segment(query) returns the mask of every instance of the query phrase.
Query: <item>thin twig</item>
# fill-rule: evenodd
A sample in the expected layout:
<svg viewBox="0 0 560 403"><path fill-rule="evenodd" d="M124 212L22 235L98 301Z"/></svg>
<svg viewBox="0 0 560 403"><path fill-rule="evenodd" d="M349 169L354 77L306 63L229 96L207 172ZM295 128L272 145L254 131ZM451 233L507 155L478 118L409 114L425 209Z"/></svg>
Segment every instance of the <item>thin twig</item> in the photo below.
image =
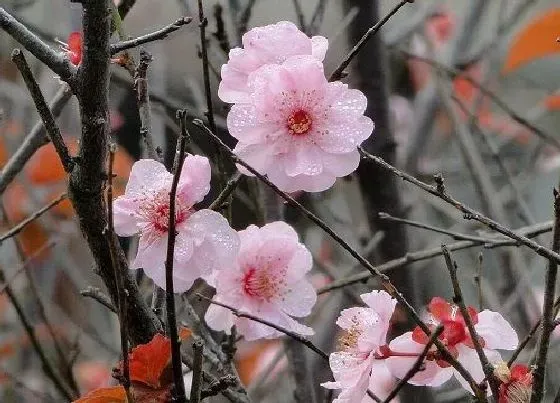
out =
<svg viewBox="0 0 560 403"><path fill-rule="evenodd" d="M136 1L137 0L122 0L119 4L118 9L121 19L124 19L125 17L134 5Z"/></svg>
<svg viewBox="0 0 560 403"><path fill-rule="evenodd" d="M67 173L71 172L74 163L53 116L47 104L39 86L35 79L22 51L19 49L14 49L11 58L18 68L34 102L37 110L43 122L48 138L52 142L64 168Z"/></svg>
<svg viewBox="0 0 560 403"><path fill-rule="evenodd" d="M398 12L398 10L406 4L413 1L407 0L401 0L386 16L369 29L352 49L345 57L331 75L328 81L335 81L339 80L343 77L343 73L346 68L350 63L354 57L358 54L365 45L370 38L377 33L380 29L392 16Z"/></svg>
<svg viewBox="0 0 560 403"><path fill-rule="evenodd" d="M54 50L33 33L27 29L27 27L18 21L2 7L0 7L0 27L10 35L26 49L58 75L61 79L69 84L72 89L76 92L76 75L77 69L70 61L70 60L61 53Z"/></svg>
<svg viewBox="0 0 560 403"><path fill-rule="evenodd" d="M214 4L214 16L216 23L216 31L212 34L217 40L220 48L225 54L229 54L230 47L228 35L227 31L223 17L223 6L219 3Z"/></svg>
<svg viewBox="0 0 560 403"><path fill-rule="evenodd" d="M67 193L62 193L55 199L19 223L0 236L0 244L6 240L19 234L27 225L41 217L45 213L54 207L67 198Z"/></svg>
<svg viewBox="0 0 560 403"><path fill-rule="evenodd" d="M190 403L199 403L201 399L202 374L203 370L203 358L204 346L201 340L196 340L193 344L193 355L194 357L192 371L193 371L192 384L190 394Z"/></svg>
<svg viewBox="0 0 560 403"><path fill-rule="evenodd" d="M451 279L454 295L453 301L459 308L460 312L469 332L474 348L477 353L485 375L490 385L493 397L496 402L498 401L499 397L498 385L496 379L493 374L494 367L489 361L485 353L481 344L481 340L475 328L470 314L465 304L457 275L457 268L456 263L452 260L450 252L445 245L442 245L443 254Z"/></svg>
<svg viewBox="0 0 560 403"><path fill-rule="evenodd" d="M411 368L407 372L403 378L402 378L383 402L384 403L390 403L392 399L396 397L399 392L415 374L422 370L422 368L424 361L436 339L440 336L445 327L440 324L434 331L431 335L423 350L420 354Z"/></svg>
<svg viewBox="0 0 560 403"><path fill-rule="evenodd" d="M477 290L478 302L478 308L480 312L483 308L484 302L484 297L482 289L482 281L483 259L483 253L479 252L478 256L477 263L476 273L474 277L474 282L476 286Z"/></svg>
<svg viewBox="0 0 560 403"><path fill-rule="evenodd" d="M386 275L377 270L373 265L343 239L322 220L293 198L281 190L263 175L233 153L231 149L216 135L207 128L201 120L195 119L192 123L204 131L229 155L233 162L238 164L244 167L280 196L290 205L295 208L330 236L365 268L374 276L380 279L381 283L387 292L395 298L404 307L411 317L426 334L430 335L430 330L427 325L423 322L417 312L403 296L394 286ZM443 358L451 364L464 378L471 386L477 397L482 393L470 374L449 352L442 343L437 340L435 343Z"/></svg>
<svg viewBox="0 0 560 403"><path fill-rule="evenodd" d="M178 19L174 22L159 29L158 30L148 34L140 36L136 38L124 41L119 42L111 45L111 54L113 55L122 51L137 47L144 44L155 41L165 39L169 34L178 30L183 26L190 23L192 21L192 17L183 17Z"/></svg>
<svg viewBox="0 0 560 403"><path fill-rule="evenodd" d="M520 244L524 245L533 250L538 254L548 259L552 259L557 262L560 262L560 255L556 252L539 244L523 235L517 234L510 229L495 221L455 199L445 192L440 192L433 186L427 184L406 173L399 170L385 161L381 158L368 153L359 146L359 150L363 157L370 161L375 163L390 171L404 180L439 198L464 213L464 218L475 220L485 225L491 229L519 242Z"/></svg>
<svg viewBox="0 0 560 403"><path fill-rule="evenodd" d="M188 138L188 134L186 126L186 110L178 110L177 114L181 127L181 135L178 142L173 169L173 179L170 191L167 252L165 264L166 282L166 308L168 333L171 341L172 353L172 367L174 387L174 399L180 403L186 403L186 397L181 365L180 341L178 336L175 305L173 278L173 272L176 234L176 200L177 189L186 153L186 145Z"/></svg>
<svg viewBox="0 0 560 403"><path fill-rule="evenodd" d="M48 138L46 135L46 130L41 119L33 127L24 139L22 143L14 153L10 157L10 158L3 167L0 173L0 194L2 194L18 173L22 171L24 166L34 153L43 145L48 143ZM57 92L49 104L52 116L56 118L60 115L64 106L68 103L72 96L72 92L67 84L63 84Z"/></svg>
<svg viewBox="0 0 560 403"><path fill-rule="evenodd" d="M551 335L555 328L554 323L555 318L554 305L556 286L558 267L558 262L550 259L548 263L545 285L543 306L542 329L537 349L536 360L536 366L533 372L533 382L532 393L530 403L537 403L542 401L544 392L544 385L548 352ZM557 189L554 189L554 207L555 221L553 231L552 250L556 251L560 251L560 194Z"/></svg>
<svg viewBox="0 0 560 403"><path fill-rule="evenodd" d="M471 241L479 243L492 243L494 240L456 232L422 223L420 222L391 216L390 214L381 211L378 215L379 219L384 220L406 224L411 226L428 230L443 234L448 235L455 240L464 240Z"/></svg>
<svg viewBox="0 0 560 403"><path fill-rule="evenodd" d="M122 272L123 268L120 266L119 261L113 240L116 236L114 229L113 200L113 172L116 149L116 145L111 143L109 153L109 160L107 196L107 203L108 225L107 231L108 247L110 252L111 258L117 290L117 306L119 313L120 337L121 351L123 362L122 380L121 381L126 392L127 399L131 401L129 364L128 353L129 352L128 343L127 308L127 300L125 287Z"/></svg>
<svg viewBox="0 0 560 403"><path fill-rule="evenodd" d="M402 257L388 261L380 265L376 266L379 271L386 272L402 267L411 263L430 259L442 255L441 247L437 247L408 253ZM328 285L318 289L316 293L321 294L357 283L365 281L369 278L373 277L370 272L363 272L333 282ZM534 226L520 228L516 230L517 233L524 234L529 237L534 237L546 232L551 231L553 223L550 221L545 223L541 223ZM483 244L471 241L462 241L447 245L450 251L462 250L483 245ZM484 245L486 247L492 247L519 246L517 241L507 239L501 240L497 239L494 243Z"/></svg>
<svg viewBox="0 0 560 403"><path fill-rule="evenodd" d="M81 296L92 298L107 308L111 311L118 315L117 309L112 303L110 297L105 294L97 287L90 286L85 289L80 291Z"/></svg>
<svg viewBox="0 0 560 403"><path fill-rule="evenodd" d="M233 193L237 187L238 184L242 176L239 172L236 172L228 181L223 189L218 196L214 199L209 207L209 209L213 210L220 209L223 205Z"/></svg>
<svg viewBox="0 0 560 403"><path fill-rule="evenodd" d="M241 318L246 318L270 327L288 336L298 342L304 345L314 352L322 358L328 361L329 356L309 340L298 334L281 326L264 319L255 316L249 313L241 311L235 308L220 302L211 299L197 292L198 297L211 303L222 307L231 311L234 316Z"/></svg>
<svg viewBox="0 0 560 403"><path fill-rule="evenodd" d="M145 147L143 153L149 158L162 162L156 150L152 134L151 119L151 113L148 82L147 77L147 72L149 65L152 60L152 56L147 52L141 48L140 53L140 60L135 71L134 80L134 86L141 124L140 132Z"/></svg>
<svg viewBox="0 0 560 403"><path fill-rule="evenodd" d="M55 387L67 401L73 401L74 394L68 388L61 378L53 365L49 360L45 351L39 341L29 319L26 315L21 305L17 299L13 290L9 285L6 285L5 291L16 312L18 317L21 322L28 337L42 364L42 367L45 374L53 383ZM0 268L0 283L6 283L4 271Z"/></svg>

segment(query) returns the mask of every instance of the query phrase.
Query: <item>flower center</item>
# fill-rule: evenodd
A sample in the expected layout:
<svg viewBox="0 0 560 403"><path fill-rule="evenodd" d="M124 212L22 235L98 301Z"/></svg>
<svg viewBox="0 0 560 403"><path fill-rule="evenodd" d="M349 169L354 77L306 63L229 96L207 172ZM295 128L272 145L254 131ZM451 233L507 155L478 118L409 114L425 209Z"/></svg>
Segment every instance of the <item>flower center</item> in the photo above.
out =
<svg viewBox="0 0 560 403"><path fill-rule="evenodd" d="M443 342L444 340L448 346L455 346L455 345L466 341L467 337L467 333L465 329L465 325L459 321L451 320L445 320L440 323L444 326L444 329L442 335Z"/></svg>
<svg viewBox="0 0 560 403"><path fill-rule="evenodd" d="M156 197L149 201L143 206L141 214L145 217L146 221L150 223L152 228L159 233L165 233L168 231L170 212L169 193L165 191L159 193ZM175 202L175 224L178 225L187 220L194 211L190 207L185 205L178 197Z"/></svg>
<svg viewBox="0 0 560 403"><path fill-rule="evenodd" d="M300 109L294 112L288 117L287 122L287 127L291 135L303 135L309 132L312 126L312 120L310 115L305 111Z"/></svg>
<svg viewBox="0 0 560 403"><path fill-rule="evenodd" d="M267 270L258 270L255 268L249 268L244 275L242 279L242 284L243 290L247 296L264 300L268 302L272 299L280 295L285 284L283 276L269 273Z"/></svg>
<svg viewBox="0 0 560 403"><path fill-rule="evenodd" d="M362 333L362 329L356 324L350 327L350 328L345 330L340 337L338 341L339 349L343 351L351 351L357 348L359 338Z"/></svg>

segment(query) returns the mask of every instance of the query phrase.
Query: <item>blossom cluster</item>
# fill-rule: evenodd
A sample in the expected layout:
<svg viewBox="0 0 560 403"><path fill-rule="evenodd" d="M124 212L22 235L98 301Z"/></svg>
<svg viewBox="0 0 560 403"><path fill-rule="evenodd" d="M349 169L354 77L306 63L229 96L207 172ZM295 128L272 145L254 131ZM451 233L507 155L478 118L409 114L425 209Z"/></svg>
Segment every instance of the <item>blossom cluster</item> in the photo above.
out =
<svg viewBox="0 0 560 403"><path fill-rule="evenodd" d="M384 291L374 291L360 296L368 307L356 307L343 310L336 323L343 331L340 341L340 349L330 355L329 362L335 381L321 384L326 388L342 390L336 403L362 402L369 390L381 398L387 397L390 389L380 389L374 380L387 377L387 373L396 378L404 379L413 367L428 343L430 337L419 327L405 333L388 342L387 337L391 318L397 301ZM449 352L471 375L475 382L480 383L485 381L485 375L464 317L460 313L458 307L439 297L434 297L428 305L429 319L429 329L433 332L439 325L444 328L438 339ZM478 313L473 307L468 307L469 316L484 352L490 363L496 365L497 370L504 365L498 350L514 350L518 344L518 338L514 329L499 313L487 310ZM455 377L466 390L473 393L469 384L440 352L436 346L431 346L423 361L421 370L415 372L408 382L413 385L437 387ZM502 381L500 392L504 403L510 401L505 397L509 394L530 393L532 376L526 371L516 368L497 378Z"/></svg>
<svg viewBox="0 0 560 403"><path fill-rule="evenodd" d="M243 47L231 50L228 63L223 66L219 94L223 101L233 103L227 119L229 131L238 141L234 152L284 191L322 191L332 186L337 177L349 175L359 164L358 145L372 133L374 123L365 115L366 96L340 82L327 82L322 64L329 42L323 37L308 37L287 21L251 30L243 36ZM279 221L235 231L220 213L198 207L210 190L211 172L208 157L187 155L179 173L174 218L176 232L173 260L173 292L185 292L200 277L216 289L215 301L206 312L205 321L213 330L229 332L233 326L248 340L277 338L286 330L305 336L313 335L313 329L293 319L309 316L317 299L316 291L306 276L312 268L311 252L299 241L297 232L285 222ZM466 390L473 393L468 383L435 345L423 356L431 337L418 327L388 341L391 318L398 302L383 290L360 295L366 306L343 309L336 323L342 330L338 349L328 357L334 381L321 384L326 388L340 390L336 403L369 402L368 391L385 399L394 380L406 378L413 385L438 386L455 377ZM134 163L124 194L113 202L115 231L121 236L139 235L138 250L131 269L142 268L158 287L166 288L165 262L168 243L173 175L159 161L143 159ZM517 333L498 312L468 308L469 318L463 317L456 306L436 296L428 305L430 331L443 327L439 340L447 350L472 376L477 384L487 381L466 322L471 321L485 355L496 367L501 403L528 395L533 377L526 367L505 367L498 350L514 350L518 344ZM234 315L228 307L251 314L277 327ZM420 371L409 373L421 357L423 361Z"/></svg>
<svg viewBox="0 0 560 403"><path fill-rule="evenodd" d="M374 126L372 120L364 115L368 100L359 90L350 89L343 82L329 82L325 76L323 62L328 46L328 40L321 36L308 37L292 23L283 21L278 23L250 30L242 38L243 47L230 50L228 63L222 66L218 95L225 102L233 104L227 117L227 124L230 134L239 141L233 152L284 191L291 192L300 190L315 192L326 190L332 186L337 178L351 174L358 167L360 156L356 147L370 136ZM241 168L242 173L250 174Z"/></svg>

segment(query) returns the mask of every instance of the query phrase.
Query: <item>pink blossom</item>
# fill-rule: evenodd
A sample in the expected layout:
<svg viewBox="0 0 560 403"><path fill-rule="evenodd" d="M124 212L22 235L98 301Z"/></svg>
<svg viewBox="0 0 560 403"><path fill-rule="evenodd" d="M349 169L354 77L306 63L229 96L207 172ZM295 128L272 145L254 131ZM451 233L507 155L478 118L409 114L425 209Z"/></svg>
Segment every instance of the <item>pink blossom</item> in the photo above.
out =
<svg viewBox="0 0 560 403"><path fill-rule="evenodd" d="M310 38L302 32L291 22L282 21L275 24L253 28L242 36L242 43L245 49L235 48L230 51L228 63L222 66L221 73L222 80L219 85L218 94L223 101L228 103L249 102L248 78L250 74L266 64L279 64L285 61L288 57L298 55L309 55L321 62L324 58L329 44L325 37L317 36Z"/></svg>
<svg viewBox="0 0 560 403"><path fill-rule="evenodd" d="M248 103L233 105L227 117L227 125L231 135L239 140L234 152L262 174L267 174L269 179L281 189L288 192L302 190L314 192L326 190L334 184L336 178L348 175L358 167L360 157L356 147L372 133L374 123L363 114L367 104L367 98L358 90L348 89L347 85L340 82L329 83L325 77L322 63L309 56L295 56L288 59L282 64L268 65L251 74L249 81L251 96Z"/></svg>
<svg viewBox="0 0 560 403"><path fill-rule="evenodd" d="M329 362L335 381L323 383L322 386L329 389L342 389L335 403L348 403L361 402L365 397L371 382L370 378L376 378L378 373L383 376L388 375L384 360L378 360L380 348L385 345L391 317L397 301L384 291L372 291L372 292L360 295L362 299L369 307L353 307L342 311L336 323L344 332L340 339L340 350L331 354L329 358Z"/></svg>
<svg viewBox="0 0 560 403"><path fill-rule="evenodd" d="M305 277L312 267L312 256L305 246L298 241L298 236L294 229L284 222L279 221L268 224L261 228L252 225L239 233L241 245L237 261L230 262L227 269L219 273L216 280L216 293L215 300L249 313L303 335L313 335L312 329L297 322L291 317L304 317L309 315L316 301L316 291ZM279 337L283 334L269 326L243 318L235 318L228 309L212 304L206 313L206 321L211 328L228 332L233 325L237 326L238 332L248 340Z"/></svg>
<svg viewBox="0 0 560 403"><path fill-rule="evenodd" d="M205 209L196 211L193 206L204 199L210 188L210 167L207 157L188 155L185 159L177 189L176 208L176 236L174 260L174 292L181 292L190 288L196 278L209 276L214 270L220 270L235 258L239 248L239 240L236 233L219 213ZM169 211L169 196L173 175L167 171L164 165L151 159L141 159L134 164L124 194L116 199L113 204L115 230L119 236L140 235L137 255L131 267L135 269L140 268L160 287L165 288L165 274L164 265L167 247Z"/></svg>
<svg viewBox="0 0 560 403"><path fill-rule="evenodd" d="M476 382L482 382L485 376L463 317L456 306L450 304L442 298L434 297L428 307L432 323L430 327L434 329L437 325L442 324L444 329L440 339L447 347L451 353L470 373ZM468 307L469 313L486 355L491 363L500 361L500 356L496 349L513 350L517 347L518 339L516 332L500 313L485 310L479 313L474 308ZM413 332L408 332L394 339L389 345L387 364L390 371L398 378L402 378L412 366L429 339L418 326ZM440 386L454 375L465 389L472 392L467 382L445 361L440 358L434 346L433 351L428 356L425 362L425 369L417 373L409 382L415 385Z"/></svg>

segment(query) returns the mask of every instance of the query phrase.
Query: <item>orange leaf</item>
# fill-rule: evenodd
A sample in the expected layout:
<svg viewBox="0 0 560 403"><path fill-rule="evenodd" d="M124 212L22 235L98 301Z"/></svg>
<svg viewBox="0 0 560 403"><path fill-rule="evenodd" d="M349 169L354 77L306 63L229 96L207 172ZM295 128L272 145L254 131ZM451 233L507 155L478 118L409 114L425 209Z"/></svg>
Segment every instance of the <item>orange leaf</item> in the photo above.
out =
<svg viewBox="0 0 560 403"><path fill-rule="evenodd" d="M189 328L182 326L180 327L179 328L179 338L182 342L183 341L188 338L192 335L192 331Z"/></svg>
<svg viewBox="0 0 560 403"><path fill-rule="evenodd" d="M545 107L549 110L560 110L560 95L558 94L554 94L547 96L544 101Z"/></svg>
<svg viewBox="0 0 560 403"><path fill-rule="evenodd" d="M506 58L502 71L504 75L538 58L555 54L560 53L560 45L556 40L560 35L560 8L556 8L547 11L546 13L537 17L516 36Z"/></svg>
<svg viewBox="0 0 560 403"><path fill-rule="evenodd" d="M83 397L78 399L73 402L76 403L126 403L127 401L125 389L121 386L112 387L104 388L97 389L89 393Z"/></svg>
<svg viewBox="0 0 560 403"><path fill-rule="evenodd" d="M162 385L161 378L164 371L168 366L171 358L171 345L168 338L158 333L153 338L149 343L145 344L139 345L130 352L129 359L130 377L131 381L135 381L143 383L155 389L159 389Z"/></svg>

